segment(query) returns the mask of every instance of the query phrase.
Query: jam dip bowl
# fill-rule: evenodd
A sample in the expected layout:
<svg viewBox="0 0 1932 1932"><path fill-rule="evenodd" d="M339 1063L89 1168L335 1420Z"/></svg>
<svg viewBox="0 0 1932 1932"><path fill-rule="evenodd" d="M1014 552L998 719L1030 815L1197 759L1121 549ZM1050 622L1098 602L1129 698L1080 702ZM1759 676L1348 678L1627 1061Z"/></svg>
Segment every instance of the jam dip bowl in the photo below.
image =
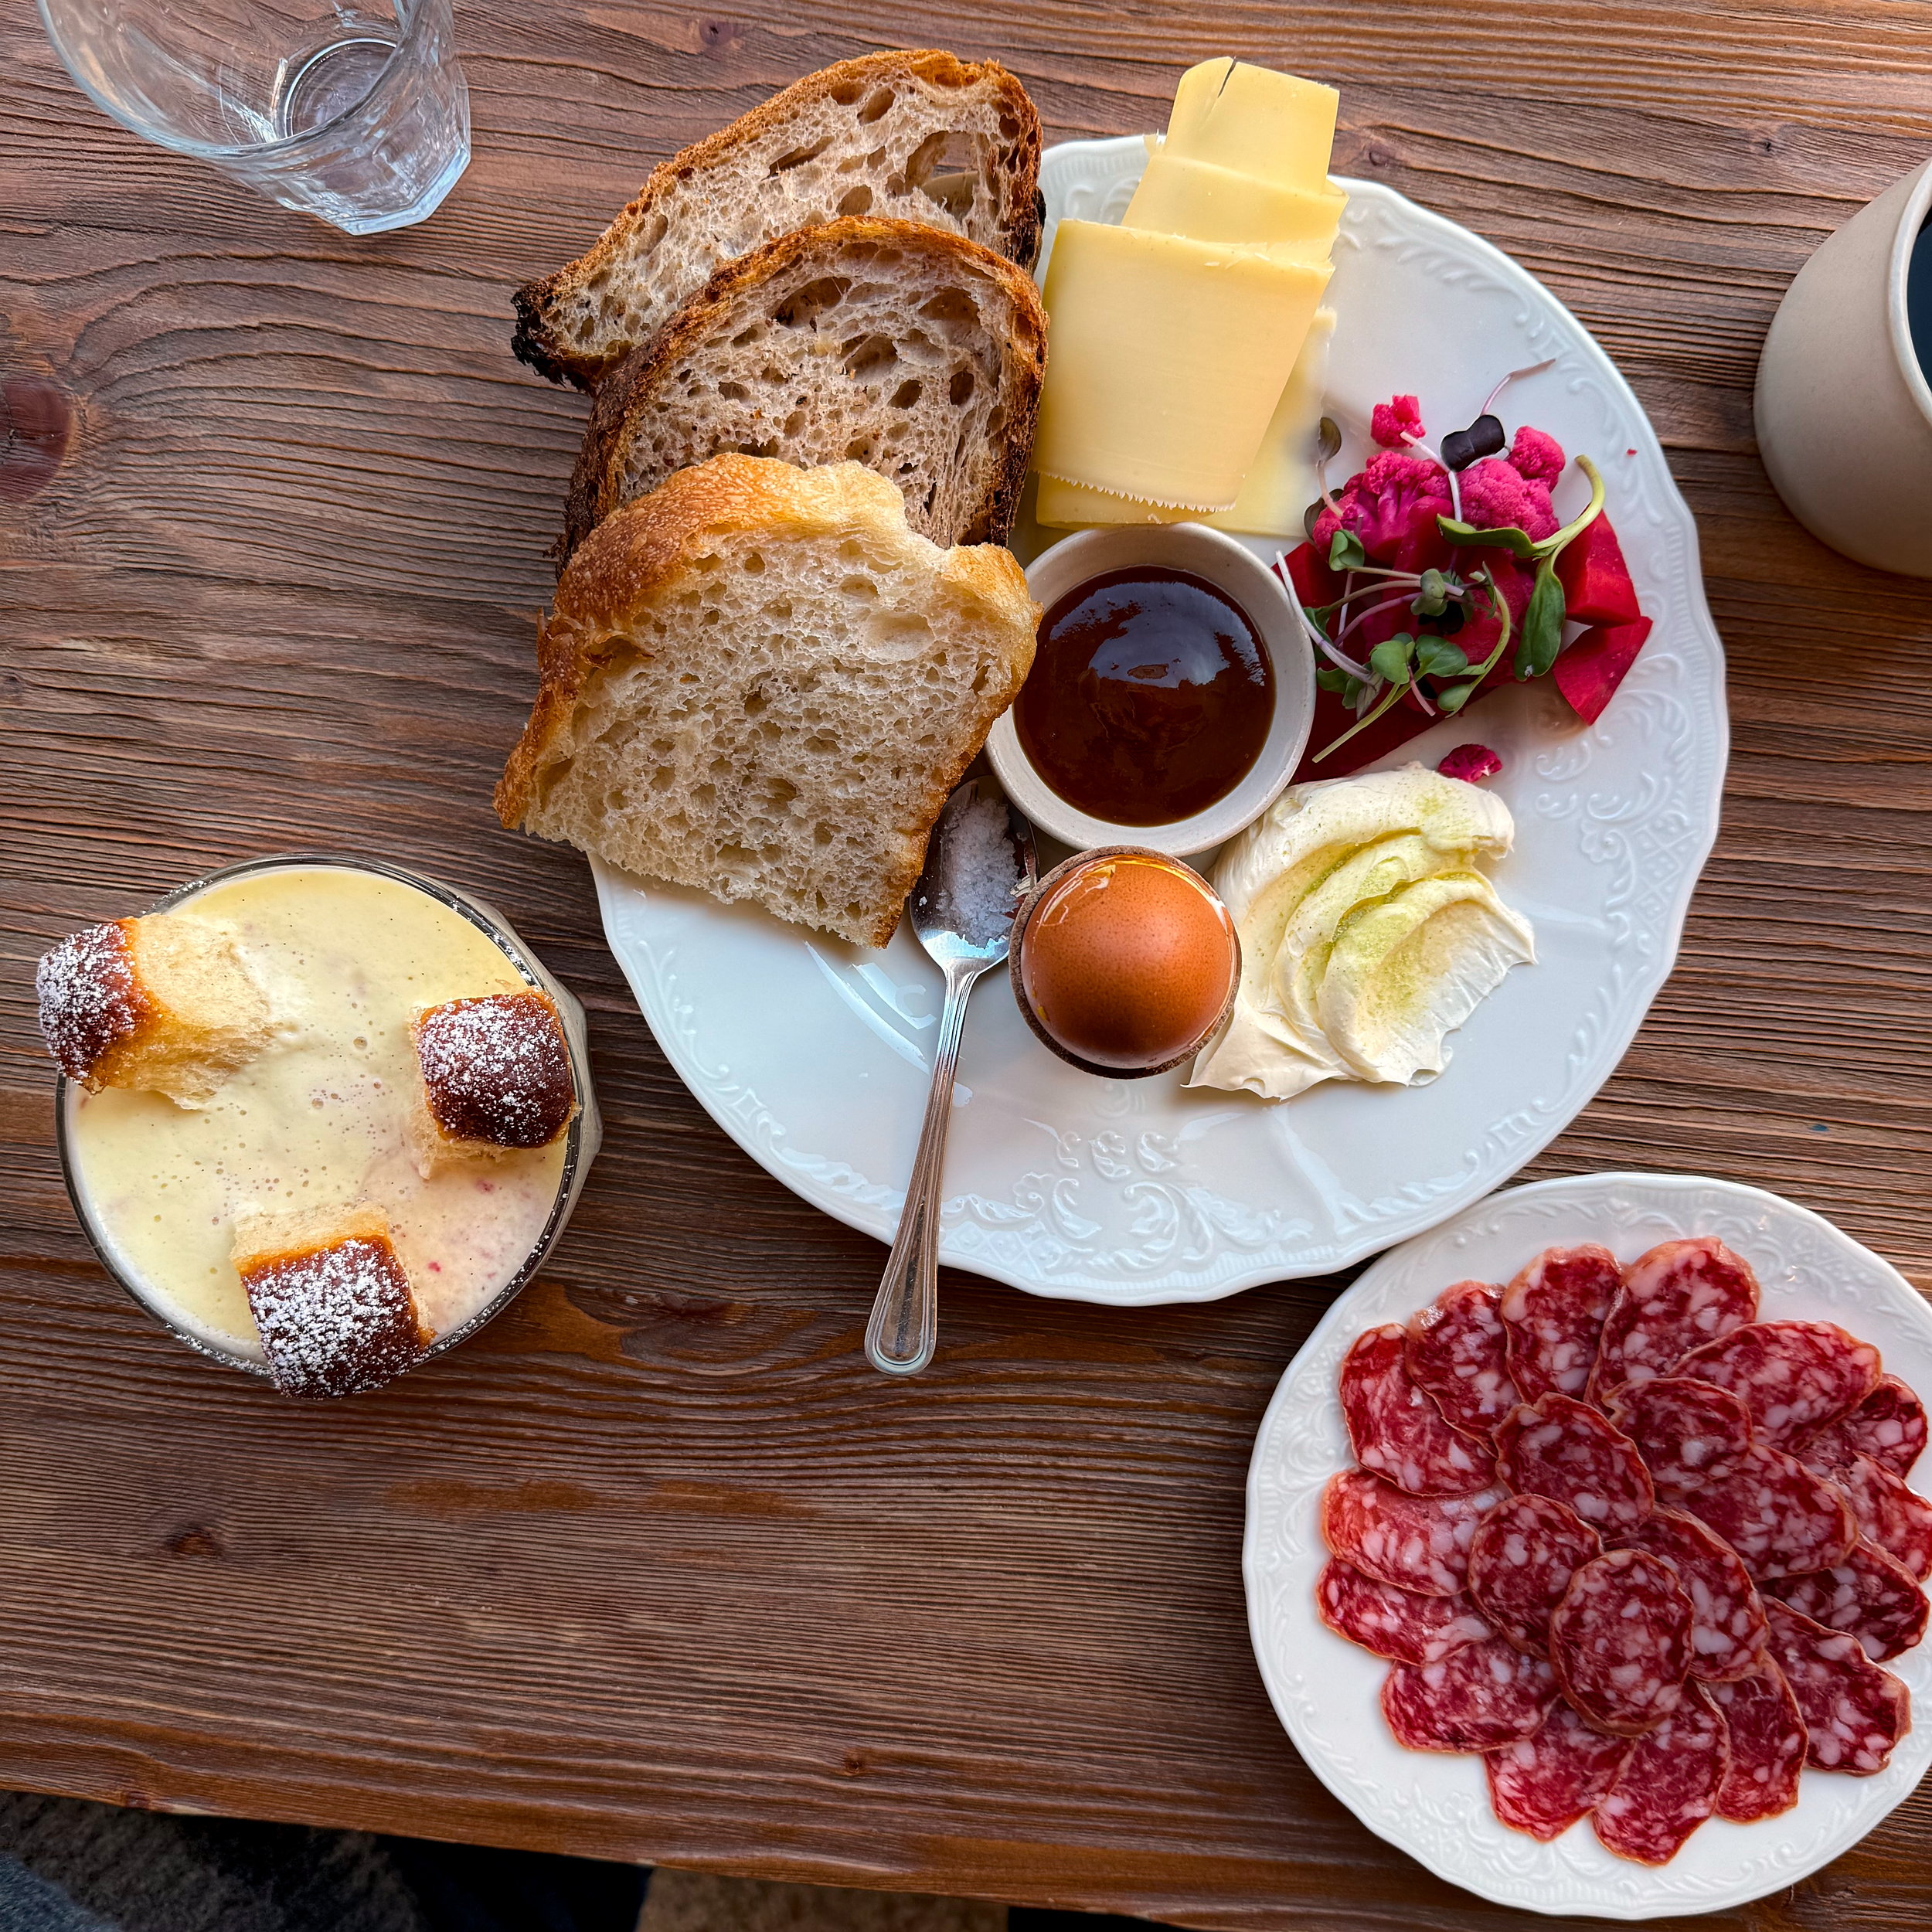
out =
<svg viewBox="0 0 1932 1932"><path fill-rule="evenodd" d="M986 746L988 757L1009 798L1039 829L1077 851L1101 846L1133 845L1178 857L1208 852L1258 818L1287 784L1303 753L1311 723L1315 693L1313 658L1287 594L1275 575L1241 543L1201 524L1095 528L1066 537L1037 557L1026 573L1031 596L1045 611L1042 650L1029 683L1053 675L1050 654L1054 618L1063 604L1097 580L1130 573L1189 580L1236 606L1264 659L1273 706L1257 748L1233 752L1231 766L1250 760L1222 794L1182 815L1152 822L1105 816L1070 800L1049 782L1026 746L1029 691L995 723ZM1167 775L1158 741L1151 739L1122 746L1118 754L1141 758L1148 796L1154 797ZM1196 758L1215 741L1202 733L1188 749ZM1124 686L1131 694L1135 667L1128 665ZM1082 685L1087 692L1099 688L1090 673Z"/></svg>
<svg viewBox="0 0 1932 1932"><path fill-rule="evenodd" d="M305 851L256 859L215 872L165 896L149 913L189 913L230 927L261 976L279 1022L271 1043L203 1104L182 1108L162 1094L109 1087L94 1093L63 1074L56 1088L57 1137L63 1176L78 1220L106 1270L135 1301L199 1352L259 1377L272 1374L229 1243L246 1202L304 1211L347 1193L386 1213L427 1340L407 1366L454 1349L509 1304L536 1273L570 1219L601 1138L582 1008L492 906L437 880L379 860ZM539 1008L545 997L555 1009L546 1050L560 1100L556 1036L560 1029L576 1105L567 1121L478 1158L426 1162L418 1126L422 1087L410 1017L416 1009Z"/></svg>

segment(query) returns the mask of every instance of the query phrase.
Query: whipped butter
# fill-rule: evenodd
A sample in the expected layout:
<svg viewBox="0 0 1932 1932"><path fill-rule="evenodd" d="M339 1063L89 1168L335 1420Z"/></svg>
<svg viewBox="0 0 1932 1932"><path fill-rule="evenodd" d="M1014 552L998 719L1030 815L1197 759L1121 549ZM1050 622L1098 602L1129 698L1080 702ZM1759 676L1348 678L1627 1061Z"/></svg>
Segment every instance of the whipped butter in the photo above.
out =
<svg viewBox="0 0 1932 1932"><path fill-rule="evenodd" d="M418 1077L409 1023L419 1007L478 995L524 992L527 983L492 938L451 906L403 881L348 867L296 866L235 877L196 894L178 908L224 927L269 998L274 1026L269 1044L203 1102L184 1107L155 1092L70 1088L68 1152L71 1179L120 1274L165 1318L221 1349L260 1359L260 1342L231 1253L236 1215L362 1202L383 1209L424 1321L439 1335L463 1325L502 1292L536 1249L558 1200L570 1140L421 1177L409 1141L409 1107Z"/></svg>

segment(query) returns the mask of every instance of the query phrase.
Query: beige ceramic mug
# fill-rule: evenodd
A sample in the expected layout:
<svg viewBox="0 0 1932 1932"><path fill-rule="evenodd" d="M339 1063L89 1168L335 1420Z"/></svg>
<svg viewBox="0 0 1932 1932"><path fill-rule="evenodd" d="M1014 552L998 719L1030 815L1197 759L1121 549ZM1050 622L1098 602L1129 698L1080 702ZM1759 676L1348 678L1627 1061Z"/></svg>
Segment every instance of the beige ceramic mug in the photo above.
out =
<svg viewBox="0 0 1932 1932"><path fill-rule="evenodd" d="M1757 375L1755 410L1759 450L1773 482L1791 511L1821 540L1859 563L1917 577L1932 577L1932 383L1913 345L1906 296L1913 252L1932 209L1932 162L1927 163L1872 202L1821 246L1795 278L1770 326Z"/></svg>

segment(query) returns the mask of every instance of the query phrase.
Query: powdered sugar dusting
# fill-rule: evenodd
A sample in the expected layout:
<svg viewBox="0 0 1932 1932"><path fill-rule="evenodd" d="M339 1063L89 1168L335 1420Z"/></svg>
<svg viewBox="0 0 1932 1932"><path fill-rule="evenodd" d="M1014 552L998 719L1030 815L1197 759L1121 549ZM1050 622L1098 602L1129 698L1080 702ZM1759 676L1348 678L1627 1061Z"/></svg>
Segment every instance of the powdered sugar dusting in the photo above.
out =
<svg viewBox="0 0 1932 1932"><path fill-rule="evenodd" d="M243 1277L274 1382L282 1393L307 1397L329 1397L359 1393L379 1386L411 1366L425 1344L406 1274L387 1239L358 1236L296 1255L270 1260L245 1272Z"/></svg>
<svg viewBox="0 0 1932 1932"><path fill-rule="evenodd" d="M426 1010L414 1022L413 1035L430 1112L440 1131L452 1138L523 1150L545 1146L556 1138L572 1117L575 1098L567 1046L555 1008L546 995L533 992L457 1000Z"/></svg>
<svg viewBox="0 0 1932 1932"><path fill-rule="evenodd" d="M51 1055L68 1078L85 1082L104 1053L134 1032L146 1014L146 1002L136 987L124 921L92 926L63 939L39 960L36 976L40 1027Z"/></svg>

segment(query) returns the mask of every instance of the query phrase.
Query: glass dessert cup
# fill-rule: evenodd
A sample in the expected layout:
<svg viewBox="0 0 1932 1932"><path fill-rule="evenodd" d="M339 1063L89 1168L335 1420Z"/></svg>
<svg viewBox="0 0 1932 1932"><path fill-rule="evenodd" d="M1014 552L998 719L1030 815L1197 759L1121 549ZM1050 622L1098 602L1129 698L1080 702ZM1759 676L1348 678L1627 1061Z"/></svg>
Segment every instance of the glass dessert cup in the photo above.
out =
<svg viewBox="0 0 1932 1932"><path fill-rule="evenodd" d="M579 1109L563 1132L561 1162L547 1216L519 1264L478 1307L434 1337L413 1368L461 1344L510 1304L540 1267L568 1223L601 1141L600 1119L590 1079L586 1024L581 1005L528 949L508 920L487 903L429 876L385 862L328 852L298 851L243 862L182 885L145 910L149 914L174 911L218 886L287 870L328 869L366 874L418 891L463 920L500 953L514 975L555 1002L563 1026ZM56 1076L56 1137L63 1179L77 1219L105 1270L134 1301L198 1352L267 1380L270 1371L263 1357L194 1322L128 1260L91 1198L77 1145L76 1117L84 1094L78 1083Z"/></svg>

